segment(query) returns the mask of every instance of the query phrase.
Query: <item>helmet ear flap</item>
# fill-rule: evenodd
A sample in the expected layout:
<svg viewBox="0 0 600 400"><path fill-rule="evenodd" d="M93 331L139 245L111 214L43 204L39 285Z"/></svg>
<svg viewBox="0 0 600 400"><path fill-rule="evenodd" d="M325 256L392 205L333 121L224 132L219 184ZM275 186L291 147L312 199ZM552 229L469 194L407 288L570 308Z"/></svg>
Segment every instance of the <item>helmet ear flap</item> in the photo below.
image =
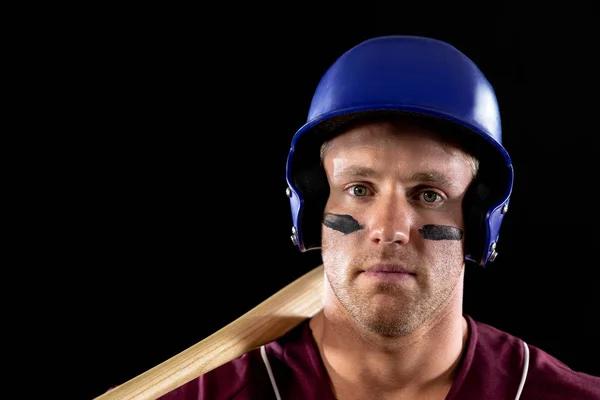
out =
<svg viewBox="0 0 600 400"><path fill-rule="evenodd" d="M303 203L302 214L299 219L302 224L301 228L303 245L306 250L316 249L321 247L321 224L316 221L323 221L324 210L329 194L329 186L324 168L319 164L314 164L309 167L297 169L299 171L294 177L294 182L304 200Z"/></svg>
<svg viewBox="0 0 600 400"><path fill-rule="evenodd" d="M486 231L485 223L486 219L486 215L491 197L491 190L481 179L476 178L468 188L464 198L463 206L463 210L465 225L465 246L464 244L465 259L479 264L483 258L483 253L486 238L481 233Z"/></svg>

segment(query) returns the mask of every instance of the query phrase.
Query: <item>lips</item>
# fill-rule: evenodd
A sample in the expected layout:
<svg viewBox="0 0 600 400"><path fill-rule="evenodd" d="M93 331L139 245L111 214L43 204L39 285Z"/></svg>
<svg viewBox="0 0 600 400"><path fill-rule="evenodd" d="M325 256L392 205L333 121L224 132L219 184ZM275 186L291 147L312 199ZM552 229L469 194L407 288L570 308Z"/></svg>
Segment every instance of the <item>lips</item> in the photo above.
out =
<svg viewBox="0 0 600 400"><path fill-rule="evenodd" d="M396 264L376 264L364 271L364 272L376 274L377 273L387 273L394 274L392 273L402 274L415 275L417 274L400 265Z"/></svg>

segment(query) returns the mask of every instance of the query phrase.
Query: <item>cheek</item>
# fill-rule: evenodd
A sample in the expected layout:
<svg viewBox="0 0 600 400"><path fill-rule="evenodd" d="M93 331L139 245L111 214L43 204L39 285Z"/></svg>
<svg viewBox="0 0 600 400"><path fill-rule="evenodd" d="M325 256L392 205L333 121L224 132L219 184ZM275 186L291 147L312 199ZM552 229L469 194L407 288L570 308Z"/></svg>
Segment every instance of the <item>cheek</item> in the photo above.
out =
<svg viewBox="0 0 600 400"><path fill-rule="evenodd" d="M446 276L453 275L453 271L461 268L464 263L464 254L462 241L456 240L443 240L437 241L425 240L426 252L435 267L442 275Z"/></svg>
<svg viewBox="0 0 600 400"><path fill-rule="evenodd" d="M423 244L425 252L431 254L434 258L438 258L447 262L458 258L462 260L464 256L464 231L460 227L452 225L436 224L424 224L418 230L419 239Z"/></svg>
<svg viewBox="0 0 600 400"><path fill-rule="evenodd" d="M343 233L324 226L322 230L322 247L321 252L324 263L331 265L347 265L353 252L352 249L356 249L358 245L357 241L360 240L360 232L354 232L351 234L345 234Z"/></svg>

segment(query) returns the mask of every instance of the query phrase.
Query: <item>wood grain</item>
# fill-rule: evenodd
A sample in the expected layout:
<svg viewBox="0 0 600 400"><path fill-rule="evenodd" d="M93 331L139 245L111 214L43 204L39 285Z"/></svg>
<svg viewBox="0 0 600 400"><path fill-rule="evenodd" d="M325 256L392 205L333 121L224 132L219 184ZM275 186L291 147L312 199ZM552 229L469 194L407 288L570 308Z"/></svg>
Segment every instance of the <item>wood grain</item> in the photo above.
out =
<svg viewBox="0 0 600 400"><path fill-rule="evenodd" d="M289 284L243 315L198 343L151 369L99 396L95 400L153 400L191 380L249 351L278 337L299 324L302 320L315 314L322 308L323 292L323 266L320 265Z"/></svg>

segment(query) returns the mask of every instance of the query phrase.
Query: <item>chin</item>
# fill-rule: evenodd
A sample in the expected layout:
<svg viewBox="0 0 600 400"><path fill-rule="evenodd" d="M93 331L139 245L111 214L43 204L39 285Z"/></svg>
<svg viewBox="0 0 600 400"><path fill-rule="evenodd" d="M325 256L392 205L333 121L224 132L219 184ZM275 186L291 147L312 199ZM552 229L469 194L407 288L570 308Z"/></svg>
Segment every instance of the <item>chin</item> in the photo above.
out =
<svg viewBox="0 0 600 400"><path fill-rule="evenodd" d="M407 311L405 305L400 306L397 302L379 302L376 304L372 304L366 307L362 307L353 314L355 320L362 326L371 332L386 336L391 336L402 335L410 332L414 329L415 325Z"/></svg>
<svg viewBox="0 0 600 400"><path fill-rule="evenodd" d="M396 317L384 318L374 318L372 317L360 324L369 331L378 335L387 337L400 336L411 333L416 327L416 325L395 316Z"/></svg>

